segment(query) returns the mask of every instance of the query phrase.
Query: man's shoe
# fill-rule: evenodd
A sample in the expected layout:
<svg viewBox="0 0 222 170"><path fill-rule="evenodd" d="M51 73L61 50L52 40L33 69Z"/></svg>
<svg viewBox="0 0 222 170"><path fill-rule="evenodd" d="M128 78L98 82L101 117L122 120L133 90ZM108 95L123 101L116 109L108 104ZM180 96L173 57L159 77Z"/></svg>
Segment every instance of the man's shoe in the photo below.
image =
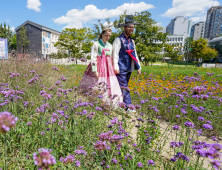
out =
<svg viewBox="0 0 222 170"><path fill-rule="evenodd" d="M134 110L132 110L128 108L126 112L132 114L137 112Z"/></svg>

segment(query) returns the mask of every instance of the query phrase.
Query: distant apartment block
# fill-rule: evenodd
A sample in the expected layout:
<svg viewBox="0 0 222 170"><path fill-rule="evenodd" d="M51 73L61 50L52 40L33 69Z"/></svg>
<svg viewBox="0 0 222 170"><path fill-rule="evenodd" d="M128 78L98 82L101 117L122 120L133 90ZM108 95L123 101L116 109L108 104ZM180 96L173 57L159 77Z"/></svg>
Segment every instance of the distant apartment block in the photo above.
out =
<svg viewBox="0 0 222 170"><path fill-rule="evenodd" d="M171 21L166 28L166 32L169 32L169 34L174 35L183 35L186 37L184 38L189 37L190 37L191 25L192 21L189 19L183 16L179 16L175 18L171 20Z"/></svg>
<svg viewBox="0 0 222 170"><path fill-rule="evenodd" d="M19 26L15 29L17 35L17 39L18 51L22 50L20 49L22 48L18 45L19 37L20 39L19 32L23 25L24 26L26 27L26 31L29 41L29 46L27 46L25 50L27 50L31 53L41 54L46 55L48 55L52 53L57 53L58 50L57 49L54 45L58 40L58 38L61 33L61 32L54 30L36 23L30 21L26 21L26 22Z"/></svg>
<svg viewBox="0 0 222 170"><path fill-rule="evenodd" d="M195 40L196 40L200 38L200 37L204 38L205 23L206 22L201 22L194 24L191 28L191 32L190 37L194 38L192 39Z"/></svg>
<svg viewBox="0 0 222 170"><path fill-rule="evenodd" d="M221 33L222 35L222 6L214 6L210 8L207 12L206 20L205 31L204 38L211 40L212 39L220 35Z"/></svg>

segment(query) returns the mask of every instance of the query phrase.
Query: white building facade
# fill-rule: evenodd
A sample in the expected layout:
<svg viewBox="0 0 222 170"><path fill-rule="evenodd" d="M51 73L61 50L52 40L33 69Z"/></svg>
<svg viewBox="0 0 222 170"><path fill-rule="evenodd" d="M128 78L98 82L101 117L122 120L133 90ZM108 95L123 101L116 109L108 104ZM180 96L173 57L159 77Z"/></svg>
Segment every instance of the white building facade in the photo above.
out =
<svg viewBox="0 0 222 170"><path fill-rule="evenodd" d="M185 36L183 35L167 35L168 41L166 41L166 44L173 45L175 45L183 48L185 40ZM158 40L156 41L154 42L158 44L162 43L163 42Z"/></svg>
<svg viewBox="0 0 222 170"><path fill-rule="evenodd" d="M183 35L169 35L167 36L168 40L167 42L166 40L166 44L178 46L180 48L181 54L182 56L183 52L184 54L183 49L185 41L185 38L187 38ZM160 40L156 41L153 43L161 44L162 42L163 41L158 41ZM164 54L165 52L165 51L163 47L162 52L158 53L160 54Z"/></svg>
<svg viewBox="0 0 222 170"><path fill-rule="evenodd" d="M196 40L200 38L200 37L204 38L205 23L206 22L198 22L200 23L196 23L196 24L192 26L191 30L191 34L190 37L192 37L194 41L195 40Z"/></svg>
<svg viewBox="0 0 222 170"><path fill-rule="evenodd" d="M183 16L179 16L175 18L171 20L171 21L166 28L166 32L169 32L169 34L174 35L182 35L186 37L190 37L191 26L192 20L189 19Z"/></svg>

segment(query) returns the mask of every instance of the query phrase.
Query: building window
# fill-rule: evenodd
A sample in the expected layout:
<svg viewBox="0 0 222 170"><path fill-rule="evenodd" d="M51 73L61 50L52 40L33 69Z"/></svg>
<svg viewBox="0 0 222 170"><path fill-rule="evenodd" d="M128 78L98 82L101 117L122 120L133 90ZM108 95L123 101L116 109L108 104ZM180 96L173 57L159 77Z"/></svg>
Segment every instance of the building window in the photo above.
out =
<svg viewBox="0 0 222 170"><path fill-rule="evenodd" d="M183 37L181 37L181 41L183 41Z"/></svg>
<svg viewBox="0 0 222 170"><path fill-rule="evenodd" d="M182 46L182 43L180 43L180 46Z"/></svg>
<svg viewBox="0 0 222 170"><path fill-rule="evenodd" d="M172 41L174 41L174 38L172 38Z"/></svg>
<svg viewBox="0 0 222 170"><path fill-rule="evenodd" d="M175 38L175 41L177 41L177 38Z"/></svg>

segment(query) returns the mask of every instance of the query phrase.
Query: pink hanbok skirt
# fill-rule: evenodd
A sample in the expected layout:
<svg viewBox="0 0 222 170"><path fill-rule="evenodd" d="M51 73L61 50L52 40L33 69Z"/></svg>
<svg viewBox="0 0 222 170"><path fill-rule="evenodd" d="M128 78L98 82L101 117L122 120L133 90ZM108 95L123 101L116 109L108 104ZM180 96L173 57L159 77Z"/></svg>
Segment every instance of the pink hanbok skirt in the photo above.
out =
<svg viewBox="0 0 222 170"><path fill-rule="evenodd" d="M100 86L101 88L101 84L105 84L109 86L107 87L106 88L106 92L102 93L102 100L105 102L112 102L112 103L116 108L118 105L118 103L123 101L122 94L116 75L115 75L112 63L111 58L110 56L106 56L102 55L103 56L97 56L97 71L99 74L99 78L97 78L92 70L92 64L90 63L85 71L79 87L82 92L89 92L90 87L92 87L95 89ZM113 96L117 96L113 99L112 98ZM112 96L111 98L110 100L110 96Z"/></svg>

